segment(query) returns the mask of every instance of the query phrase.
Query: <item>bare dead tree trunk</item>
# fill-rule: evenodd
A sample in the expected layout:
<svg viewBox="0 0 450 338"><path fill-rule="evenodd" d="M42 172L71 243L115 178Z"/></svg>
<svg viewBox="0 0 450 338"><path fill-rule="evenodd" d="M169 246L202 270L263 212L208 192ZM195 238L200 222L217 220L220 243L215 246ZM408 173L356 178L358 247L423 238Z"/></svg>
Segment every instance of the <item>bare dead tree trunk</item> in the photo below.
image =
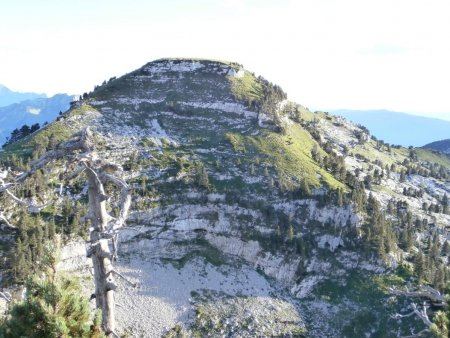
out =
<svg viewBox="0 0 450 338"><path fill-rule="evenodd" d="M49 151L36 161L31 162L32 167L29 171L22 174L11 183L0 182L0 192L5 192L17 203L26 205L30 208L39 209L46 206L35 206L16 197L9 189L22 182L28 177L51 162L60 159L66 160L72 165L77 163L78 167L66 175L67 181L74 178L85 172L87 177L89 210L86 218L91 221L90 246L87 253L88 257L92 257L94 273L96 304L97 308L102 310L102 327L107 335L118 336L115 332L115 309L114 292L117 287L114 278L114 273L123 278L125 278L114 270L113 263L115 256L116 240L119 229L123 226L128 215L131 199L129 188L125 181L109 173L122 171L120 166L99 159L94 149L94 141L92 133L88 128L77 134L72 139L59 145L56 149ZM106 205L108 198L105 193L104 184L110 182L120 190L118 206L120 211L117 219L107 213ZM110 247L114 248L113 253Z"/></svg>
<svg viewBox="0 0 450 338"><path fill-rule="evenodd" d="M118 178L107 174L103 172L99 175L90 167L86 164L86 173L88 177L88 184L89 208L88 217L91 221L93 230L90 233L91 251L94 269L94 274L96 289L96 301L97 307L102 309L103 323L104 329L106 333L114 333L115 329L115 324L114 315L115 311L114 292L117 287L114 278L114 271L112 263L115 253L110 251L110 242L115 246L114 242L119 228L122 227L126 218L131 200L126 183ZM104 190L103 183L109 181L114 183L122 189L121 193L120 214L117 219L110 216L106 210L106 203L107 197Z"/></svg>

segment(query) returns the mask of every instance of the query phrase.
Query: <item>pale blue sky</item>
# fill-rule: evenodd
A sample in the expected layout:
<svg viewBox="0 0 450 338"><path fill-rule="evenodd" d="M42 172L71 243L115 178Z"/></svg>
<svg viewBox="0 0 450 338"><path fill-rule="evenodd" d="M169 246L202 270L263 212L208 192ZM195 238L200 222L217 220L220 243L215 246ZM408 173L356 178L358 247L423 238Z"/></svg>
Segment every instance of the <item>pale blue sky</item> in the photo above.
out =
<svg viewBox="0 0 450 338"><path fill-rule="evenodd" d="M236 61L253 71L280 85L288 92L289 98L312 108L388 109L423 114L450 119L450 19L450 0L300 0L163 0L76 0L0 0L0 82L14 90L45 92L52 94L56 92L80 93L92 90L95 85L112 76L119 76L160 57L201 57Z"/></svg>

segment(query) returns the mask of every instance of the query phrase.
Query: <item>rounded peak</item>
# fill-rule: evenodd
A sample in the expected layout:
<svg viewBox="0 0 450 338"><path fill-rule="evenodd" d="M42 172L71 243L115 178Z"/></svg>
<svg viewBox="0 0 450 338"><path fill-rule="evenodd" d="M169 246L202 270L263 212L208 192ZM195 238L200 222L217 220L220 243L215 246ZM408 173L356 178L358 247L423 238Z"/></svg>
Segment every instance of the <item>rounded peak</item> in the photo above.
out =
<svg viewBox="0 0 450 338"><path fill-rule="evenodd" d="M194 63L215 64L220 64L229 66L234 67L239 67L239 68L243 67L242 65L236 62L218 59L198 58L176 57L170 57L166 58L162 58L155 60L149 63L165 63L163 62L170 63Z"/></svg>
<svg viewBox="0 0 450 338"><path fill-rule="evenodd" d="M214 71L214 70L222 72L225 71L227 72L232 71L236 72L243 68L242 65L235 62L231 62L222 60L218 60L197 58L161 58L148 63L141 68L147 71L154 73L169 71L182 72L205 71Z"/></svg>

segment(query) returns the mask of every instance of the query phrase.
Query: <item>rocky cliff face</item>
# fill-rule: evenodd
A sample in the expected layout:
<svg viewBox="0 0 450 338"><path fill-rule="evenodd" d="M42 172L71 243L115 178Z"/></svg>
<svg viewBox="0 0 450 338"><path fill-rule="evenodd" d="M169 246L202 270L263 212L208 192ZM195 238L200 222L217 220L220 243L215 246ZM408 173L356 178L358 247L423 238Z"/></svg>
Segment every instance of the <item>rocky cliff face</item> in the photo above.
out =
<svg viewBox="0 0 450 338"><path fill-rule="evenodd" d="M368 243L366 225L371 218L350 198L358 183L350 187L348 176L353 177L387 210L392 199L404 201L389 218L395 225L402 212L432 220L442 246L448 238L445 228L450 222L448 213L423 210L423 203L438 203L450 189L445 179L414 174L402 178L401 170L390 169L393 165L406 170L411 156L406 149L389 150L370 138L366 131L341 119L319 112L313 113L298 104L286 101L286 95L277 87L245 70L239 64L204 60L165 59L152 62L135 71L98 88L58 121L58 130L64 129L63 137L88 125L98 132L100 155L122 165L125 170L125 178L134 188L133 207L127 226L120 235L119 270L139 287L134 288L125 282L117 292L119 324L122 330L134 336L159 336L184 330L193 336L255 336L370 337L402 335L421 328L421 323L413 318L397 321L391 317L409 304L405 298L392 299L386 292L387 284L413 282L412 272L398 278L396 267L408 263L409 252L395 245L382 258L375 254ZM448 172L450 160L425 153L418 153L417 165L437 162ZM68 246L65 250L66 268L80 268L89 263L71 256ZM416 232L417 240L414 245L420 249L433 232L427 228ZM421 197L408 196L408 188L424 187ZM26 139L19 147L24 152L33 146L33 139ZM72 187L66 193L73 197L82 196L83 191ZM377 170L376 182L362 183ZM401 223L393 230L399 237L403 230ZM49 133L57 127L52 125L42 132Z"/></svg>

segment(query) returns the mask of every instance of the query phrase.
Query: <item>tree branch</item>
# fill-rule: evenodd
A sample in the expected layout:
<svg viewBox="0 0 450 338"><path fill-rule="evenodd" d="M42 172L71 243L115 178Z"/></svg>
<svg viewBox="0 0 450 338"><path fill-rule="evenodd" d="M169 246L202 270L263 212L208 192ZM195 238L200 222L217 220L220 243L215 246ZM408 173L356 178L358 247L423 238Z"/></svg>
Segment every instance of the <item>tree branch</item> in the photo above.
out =
<svg viewBox="0 0 450 338"><path fill-rule="evenodd" d="M99 177L102 180L106 182L110 182L114 184L121 189L119 201L118 206L120 210L119 215L114 221L113 224L108 224L110 230L115 230L119 228L123 227L128 216L130 205L131 207L131 196L128 184L123 180L117 177L103 172Z"/></svg>
<svg viewBox="0 0 450 338"><path fill-rule="evenodd" d="M133 283L130 281L124 276L117 271L118 270L113 269L113 270L110 271L115 274L121 278L134 287L138 286L137 285L137 283Z"/></svg>
<svg viewBox="0 0 450 338"><path fill-rule="evenodd" d="M435 302L442 303L446 302L445 301L445 297L437 290L429 286L423 285L421 285L417 291L413 291L405 290L407 291L390 288L389 287L389 292L394 295L403 295L409 297L416 297L427 298Z"/></svg>
<svg viewBox="0 0 450 338"><path fill-rule="evenodd" d="M17 229L17 227L11 224L4 214L3 211L0 211L0 221L4 221L3 222L5 225L13 229Z"/></svg>
<svg viewBox="0 0 450 338"><path fill-rule="evenodd" d="M27 207L29 211L33 213L37 213L44 208L51 204L54 200L47 203L43 205L34 205L25 201L22 200L16 196L7 189L4 190L13 200L19 204Z"/></svg>
<svg viewBox="0 0 450 338"><path fill-rule="evenodd" d="M12 299L11 295L7 292L1 292L0 290L0 297L6 300L8 304L9 303L13 300Z"/></svg>
<svg viewBox="0 0 450 338"><path fill-rule="evenodd" d="M398 314L394 315L393 318L401 318L408 317L415 314L422 320L427 327L430 327L432 324L427 314L427 311L428 307L426 303L427 302L424 302L422 308L423 309L418 308L416 304L414 303L411 305L413 309L413 311L408 314L404 315Z"/></svg>

